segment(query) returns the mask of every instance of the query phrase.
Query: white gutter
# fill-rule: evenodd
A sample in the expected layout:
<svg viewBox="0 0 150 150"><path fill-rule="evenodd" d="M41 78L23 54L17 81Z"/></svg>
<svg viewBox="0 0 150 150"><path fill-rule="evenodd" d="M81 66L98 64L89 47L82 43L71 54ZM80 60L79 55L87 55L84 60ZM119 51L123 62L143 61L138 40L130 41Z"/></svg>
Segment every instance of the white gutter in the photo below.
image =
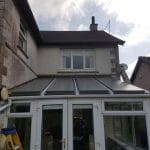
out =
<svg viewBox="0 0 150 150"><path fill-rule="evenodd" d="M48 96L50 95L40 96L17 96L9 97L9 100L32 100L47 99L54 99L67 98L71 98L69 99L74 98L150 98L150 94L117 94L111 95L105 94L97 95L99 94L95 94L91 95L54 95Z"/></svg>

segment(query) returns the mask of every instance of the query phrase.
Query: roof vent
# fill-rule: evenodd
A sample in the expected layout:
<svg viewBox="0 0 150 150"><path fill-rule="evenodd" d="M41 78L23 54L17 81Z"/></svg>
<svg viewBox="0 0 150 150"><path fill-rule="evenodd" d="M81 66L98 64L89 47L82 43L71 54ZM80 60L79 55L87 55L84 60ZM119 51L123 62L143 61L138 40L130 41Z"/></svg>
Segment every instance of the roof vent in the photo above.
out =
<svg viewBox="0 0 150 150"><path fill-rule="evenodd" d="M97 31L98 25L99 24L95 24L95 18L96 17L92 16L92 23L90 25L90 31Z"/></svg>

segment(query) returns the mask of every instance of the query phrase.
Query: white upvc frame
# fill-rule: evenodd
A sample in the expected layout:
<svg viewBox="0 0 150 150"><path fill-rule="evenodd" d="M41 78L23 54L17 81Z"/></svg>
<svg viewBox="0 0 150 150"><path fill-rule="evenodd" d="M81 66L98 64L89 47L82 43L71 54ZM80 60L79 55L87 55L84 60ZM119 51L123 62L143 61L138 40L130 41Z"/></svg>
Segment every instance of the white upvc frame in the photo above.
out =
<svg viewBox="0 0 150 150"><path fill-rule="evenodd" d="M62 105L63 107L63 115L62 113L63 119L62 128L63 132L62 137L64 141L65 139L65 148L63 143L62 145L62 150L68 150L67 147L67 138L68 140L67 133L67 117L68 119L67 114L67 100L63 99L61 100L51 100L39 101L37 105L39 107L35 108L37 109L37 116L36 116L37 118L35 119L37 127L35 133L36 133L35 137L36 139L34 147L37 150L41 150L41 135L42 129L41 131L42 127L42 107L45 105Z"/></svg>
<svg viewBox="0 0 150 150"><path fill-rule="evenodd" d="M27 50L27 31L21 21L20 22L20 26L19 37L18 45L26 54ZM20 39L21 39L23 43L22 42L23 46L22 48L20 44Z"/></svg>
<svg viewBox="0 0 150 150"><path fill-rule="evenodd" d="M40 150L41 136L41 132L42 112L42 106L44 105L55 104L63 104L66 111L64 112L65 116L64 121L65 126L65 130L63 130L63 134L64 134L67 140L66 149L64 150L73 150L73 141L72 137L73 137L72 133L73 133L72 114L72 105L74 104L78 104L93 105L93 117L94 123L93 121L94 128L94 132L95 150L105 150L105 142L104 123L104 119L102 119L106 116L145 116L146 120L148 142L149 150L150 148L150 99L142 97L143 98L134 98L136 97L128 98L119 97L113 98L108 97L110 98L105 97L101 98L95 97L77 97L79 98L72 97L72 98L68 100L68 98L61 98L57 97L56 99L48 99L50 98L45 99L29 100L20 101L16 100L12 100L12 103L29 103L31 104L29 113L10 113L8 109L7 116L10 117L22 118L25 117L31 117L31 138L30 149L33 150ZM104 106L104 102L143 102L143 111L105 111Z"/></svg>
<svg viewBox="0 0 150 150"><path fill-rule="evenodd" d="M101 107L102 106L98 105L98 99L87 100L79 99L74 100L76 99L72 100L69 100L68 103L68 120L71 120L68 123L68 150L73 150L73 105L92 105L93 111L93 122L94 136L95 150L103 150L105 149L104 138L104 134L103 130L104 132L103 116L101 114Z"/></svg>
<svg viewBox="0 0 150 150"><path fill-rule="evenodd" d="M134 97L135 98L117 98L113 99L115 98L109 99L103 98L101 102L102 104L102 111L103 117L108 116L145 116L146 125L147 135L148 145L148 149L150 149L150 99L148 98L138 98ZM128 111L109 111L105 110L105 105L104 107L105 102L142 102L143 104L143 110L141 111L132 111L134 110Z"/></svg>
<svg viewBox="0 0 150 150"><path fill-rule="evenodd" d="M137 116L138 115L144 115L147 113L144 111L145 107L144 102L142 99L135 99L131 98L130 100L130 98L126 99L128 98L124 99L119 99L121 98L117 99L118 98L114 99L108 99L110 100L104 99L102 101L102 111L103 115L106 115L104 116L109 115L111 116L114 115L120 116L119 115L121 116L126 115L128 116L133 115L131 116L135 115ZM118 111L114 111L116 110L111 111L109 110L105 110L105 102L121 102L119 103L124 102L142 102L143 104L143 110L141 110L137 111L139 110L133 111L135 110L127 111L120 111L122 110Z"/></svg>
<svg viewBox="0 0 150 150"><path fill-rule="evenodd" d="M145 114L146 122L147 133L148 143L148 149L150 149L150 99L146 99L144 102L144 111L147 113Z"/></svg>
<svg viewBox="0 0 150 150"><path fill-rule="evenodd" d="M31 101L12 101L12 104L24 104L25 103L30 104L30 112L21 113L21 112L16 113L18 112L12 113L11 114L10 109L11 105L7 111L7 117L6 124L8 124L8 119L11 118L31 118L31 126L30 141L30 149L34 148L33 147L34 131L33 133L35 126L33 116L34 112L33 114L34 110L34 103Z"/></svg>
<svg viewBox="0 0 150 150"><path fill-rule="evenodd" d="M33 103L32 101L12 101L12 103L10 104L30 104L30 111L28 112L10 112L10 110L11 106L9 107L7 111L7 115L10 117L21 117L19 116L24 117L32 117Z"/></svg>
<svg viewBox="0 0 150 150"><path fill-rule="evenodd" d="M99 99L84 99L86 100L80 99L76 99L70 100L64 99L60 100L56 99L58 100L45 100L37 102L36 100L37 105L33 105L37 108L36 109L34 117L34 121L33 124L35 125L33 130L34 136L32 142L33 140L34 144L32 144L32 149L40 150L41 148L41 140L42 114L42 106L47 105L55 105L59 104L63 105L63 116L66 116L64 117L63 118L63 138L67 139L66 140L66 148L62 150L73 150L73 122L72 107L74 104L77 105L92 105L93 107L93 120L94 136L95 150L104 150L105 148L104 131L103 116L101 112L101 107L98 102L99 102Z"/></svg>
<svg viewBox="0 0 150 150"><path fill-rule="evenodd" d="M89 50L83 49L67 49L65 50L61 50L61 54L60 58L61 56L60 61L61 59L60 64L61 62L60 66L60 70L63 71L72 71L76 72L81 71L95 71L96 67L95 69L96 65L96 61L95 50L93 50L87 49ZM73 56L83 56L83 69L74 69L73 66ZM63 65L63 56L70 56L71 58L71 68L64 68ZM86 68L85 59L86 56L93 56L93 68Z"/></svg>

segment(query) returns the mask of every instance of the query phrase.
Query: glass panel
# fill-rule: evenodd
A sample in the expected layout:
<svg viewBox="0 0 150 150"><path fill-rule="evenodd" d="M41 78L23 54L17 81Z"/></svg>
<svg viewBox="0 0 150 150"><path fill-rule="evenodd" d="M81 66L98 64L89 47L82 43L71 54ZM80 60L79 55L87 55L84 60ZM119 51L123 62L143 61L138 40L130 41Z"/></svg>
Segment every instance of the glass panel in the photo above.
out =
<svg viewBox="0 0 150 150"><path fill-rule="evenodd" d="M143 103L141 102L105 102L105 110L112 111L142 111L143 109Z"/></svg>
<svg viewBox="0 0 150 150"><path fill-rule="evenodd" d="M13 103L10 108L10 112L13 113L23 113L30 112L30 103Z"/></svg>
<svg viewBox="0 0 150 150"><path fill-rule="evenodd" d="M9 128L14 127L16 127L17 132L19 136L21 142L24 150L29 150L30 148L30 144L31 128L31 118L9 118L8 121L8 126Z"/></svg>
<svg viewBox="0 0 150 150"><path fill-rule="evenodd" d="M21 23L20 26L20 30L21 34L25 37L26 33L25 29Z"/></svg>
<svg viewBox="0 0 150 150"><path fill-rule="evenodd" d="M145 117L143 116L112 116L110 117L104 117L105 136L106 148L106 150L144 150L148 150L147 135L146 124Z"/></svg>
<svg viewBox="0 0 150 150"><path fill-rule="evenodd" d="M73 144L74 150L94 150L94 139L93 122L93 116L92 105L78 105L73 105ZM84 107L82 109L82 106ZM83 106L88 106L86 107Z"/></svg>
<svg viewBox="0 0 150 150"><path fill-rule="evenodd" d="M63 56L63 68L71 68L71 56Z"/></svg>
<svg viewBox="0 0 150 150"><path fill-rule="evenodd" d="M94 68L94 60L93 56L86 56L85 59L85 67L88 68Z"/></svg>
<svg viewBox="0 0 150 150"><path fill-rule="evenodd" d="M49 105L49 109L48 110L48 106L44 106L43 109L43 118L42 135L42 150L62 150L62 105Z"/></svg>
<svg viewBox="0 0 150 150"><path fill-rule="evenodd" d="M22 50L26 50L26 40L24 36L23 36L21 32L19 34L19 38L18 45Z"/></svg>
<svg viewBox="0 0 150 150"><path fill-rule="evenodd" d="M73 69L83 69L83 56L73 56Z"/></svg>

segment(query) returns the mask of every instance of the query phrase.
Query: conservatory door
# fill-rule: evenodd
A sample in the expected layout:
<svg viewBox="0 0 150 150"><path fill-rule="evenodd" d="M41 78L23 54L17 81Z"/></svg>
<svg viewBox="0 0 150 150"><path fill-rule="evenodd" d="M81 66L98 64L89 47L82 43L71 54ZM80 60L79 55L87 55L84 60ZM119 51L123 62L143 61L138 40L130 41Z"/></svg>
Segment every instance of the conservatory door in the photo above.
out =
<svg viewBox="0 0 150 150"><path fill-rule="evenodd" d="M38 125L40 126L37 128L42 130L38 130L39 133L38 136L38 144L36 145L39 145L37 149L44 150L67 150L67 104L65 100L61 100L60 102L58 101L53 103L52 101L47 103L46 102L41 104L40 104L38 116Z"/></svg>
<svg viewBox="0 0 150 150"><path fill-rule="evenodd" d="M101 150L102 148L100 142L101 140L103 144L104 143L102 139L99 138L101 137L105 137L100 133L100 129L99 122L100 117L98 117L98 108L93 102L73 101L68 102L65 100L57 100L55 101L51 101L46 103L45 101L41 103L38 111L37 118L38 121L37 124L38 125L37 130L38 134L36 150Z"/></svg>

